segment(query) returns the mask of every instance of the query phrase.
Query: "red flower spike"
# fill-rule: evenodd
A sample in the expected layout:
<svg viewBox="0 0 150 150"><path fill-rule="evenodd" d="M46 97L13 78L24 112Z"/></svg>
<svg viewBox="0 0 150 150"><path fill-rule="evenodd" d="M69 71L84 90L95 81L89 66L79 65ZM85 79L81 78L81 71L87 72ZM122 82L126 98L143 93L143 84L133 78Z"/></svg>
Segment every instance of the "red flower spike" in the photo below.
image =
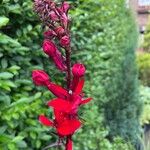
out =
<svg viewBox="0 0 150 150"><path fill-rule="evenodd" d="M82 91L84 84L84 80L80 80L78 83L78 84L74 92L76 95L79 95Z"/></svg>
<svg viewBox="0 0 150 150"><path fill-rule="evenodd" d="M32 79L35 84L35 85L40 86L45 86L50 83L50 79L48 75L42 70L33 70L32 73Z"/></svg>
<svg viewBox="0 0 150 150"><path fill-rule="evenodd" d="M80 104L83 105L89 103L92 99L93 98L88 98L84 100L82 100Z"/></svg>
<svg viewBox="0 0 150 150"><path fill-rule="evenodd" d="M61 46L66 47L70 45L70 38L67 36L63 36L60 41Z"/></svg>
<svg viewBox="0 0 150 150"><path fill-rule="evenodd" d="M56 97L64 99L67 97L69 96L67 95L69 95L67 91L60 86L53 83L49 83L51 84L47 85L47 87Z"/></svg>
<svg viewBox="0 0 150 150"><path fill-rule="evenodd" d="M51 100L46 104L49 106L54 108L55 110L68 113L69 111L70 113L71 107L72 106L68 101L61 99L53 99L55 100Z"/></svg>
<svg viewBox="0 0 150 150"><path fill-rule="evenodd" d="M79 120L75 119L73 120L66 120L62 122L60 126L58 126L57 130L58 134L62 135L63 136L72 135L76 130L80 128L81 124L81 122Z"/></svg>
<svg viewBox="0 0 150 150"><path fill-rule="evenodd" d="M51 82L48 75L42 70L38 71L38 70L33 71L32 76L33 80L36 85L46 86L57 98L54 99L48 102L47 105L53 108L54 114L54 120L52 121L47 118L43 115L39 115L39 120L42 124L46 126L53 127L56 129L56 133L62 141L65 140L65 150L73 150L73 144L72 137L75 132L81 127L81 122L78 115L78 111L80 106L86 104L92 100L92 98L88 98L84 99L84 94L82 91L84 85L84 81L82 78L85 74L86 69L84 65L79 63L73 65L72 70L71 69L71 43L70 28L69 23L70 25L70 20L68 16L68 12L70 8L70 4L64 1L60 4L53 1L55 0L34 0L34 7L40 18L43 23L48 30L48 31L44 32L44 37L45 39L43 43L43 51L52 59L56 66L60 71L64 71L66 77L67 89L64 88L56 84ZM59 45L66 51L65 56L62 55L54 41L59 41L58 47Z"/></svg>
<svg viewBox="0 0 150 150"><path fill-rule="evenodd" d="M73 150L73 144L72 139L69 135L69 137L67 137L66 148L66 150Z"/></svg>
<svg viewBox="0 0 150 150"><path fill-rule="evenodd" d="M53 126L53 122L51 121L43 115L40 115L39 118L39 120L43 125L48 126Z"/></svg>

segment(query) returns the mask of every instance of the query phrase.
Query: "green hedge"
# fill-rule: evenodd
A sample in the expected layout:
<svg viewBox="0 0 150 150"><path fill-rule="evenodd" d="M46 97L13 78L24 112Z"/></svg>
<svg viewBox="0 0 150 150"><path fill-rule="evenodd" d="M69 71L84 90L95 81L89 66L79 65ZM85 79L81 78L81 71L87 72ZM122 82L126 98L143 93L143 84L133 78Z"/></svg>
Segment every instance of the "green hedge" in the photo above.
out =
<svg viewBox="0 0 150 150"><path fill-rule="evenodd" d="M137 56L137 62L139 70L139 78L141 82L141 84L145 85L146 86L150 86L150 53L139 53Z"/></svg>
<svg viewBox="0 0 150 150"><path fill-rule="evenodd" d="M75 145L75 150L91 150L96 149L109 150L133 150L132 146L119 138L111 139L111 143L108 139L108 135L113 136L121 136L131 141L136 141L138 133L139 134L137 121L140 107L138 99L136 99L136 72L134 68L134 53L136 32L134 30L134 25L131 19L130 14L125 7L124 1L116 0L115 2L102 0L81 0L74 5L78 7L71 12L73 20L72 34L73 60L77 59L84 63L88 69L86 77L86 82L85 91L87 96L93 96L94 100L93 102L81 110L82 117L86 120L85 125L74 137ZM0 149L5 150L28 150L39 149L55 141L55 137L50 134L51 129L41 126L37 120L39 114L44 113L52 117L52 111L46 108L45 104L47 100L51 99L52 95L44 89L35 87L31 80L31 71L34 69L43 69L48 71L53 80L60 84L61 79L59 72L55 71L54 67L42 52L40 48L42 40L42 29L38 19L35 15L32 9L32 0L23 1L9 0L2 0L0 3L0 59L1 63L0 68L0 128Z"/></svg>
<svg viewBox="0 0 150 150"><path fill-rule="evenodd" d="M87 77L88 77L87 90L88 92L93 94L95 102L95 104L98 104L100 114L104 109L105 121L105 125L109 126L109 139L115 136L120 136L127 140L131 140L136 146L138 142L138 137L140 133L140 127L138 122L141 111L142 104L138 97L138 88L137 72L135 58L135 52L137 40L137 32L136 27L133 16L131 14L130 10L126 8L125 1L121 1L117 0L115 2L110 0L97 0L93 2L92 0L88 0L85 2L81 0L82 5L77 8L74 14L75 20L73 31L73 34L75 38L73 42L74 46L75 56L82 59L89 70Z"/></svg>

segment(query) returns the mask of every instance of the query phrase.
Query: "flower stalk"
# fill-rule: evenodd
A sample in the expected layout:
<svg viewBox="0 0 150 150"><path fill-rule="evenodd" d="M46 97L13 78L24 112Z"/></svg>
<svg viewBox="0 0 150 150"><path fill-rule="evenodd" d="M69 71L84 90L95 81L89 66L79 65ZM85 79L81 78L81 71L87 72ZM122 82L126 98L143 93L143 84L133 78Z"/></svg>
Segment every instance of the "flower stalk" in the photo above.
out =
<svg viewBox="0 0 150 150"><path fill-rule="evenodd" d="M48 127L54 128L59 139L58 142L50 145L47 147L59 146L64 144L66 150L73 150L73 141L72 139L75 132L82 126L82 121L81 123L80 118L78 115L78 110L80 106L84 105L92 100L92 98L88 98L84 99L83 89L84 83L84 79L83 79L86 70L83 64L77 63L72 66L71 61L71 39L69 25L70 27L70 19L68 15L68 12L71 7L68 2L64 1L60 4L55 3L53 0L34 0L34 8L36 12L39 16L43 24L50 28L44 32L44 40L42 48L44 53L53 61L58 70L65 73L66 85L62 86L56 84L52 82L47 73L43 70L33 70L32 75L33 82L38 86L43 86L47 88L52 94L56 96L56 98L48 101L47 105L53 109L54 114L54 118L55 119L51 120L44 115L43 114L39 116L39 122ZM65 56L63 56L63 49L65 52Z"/></svg>

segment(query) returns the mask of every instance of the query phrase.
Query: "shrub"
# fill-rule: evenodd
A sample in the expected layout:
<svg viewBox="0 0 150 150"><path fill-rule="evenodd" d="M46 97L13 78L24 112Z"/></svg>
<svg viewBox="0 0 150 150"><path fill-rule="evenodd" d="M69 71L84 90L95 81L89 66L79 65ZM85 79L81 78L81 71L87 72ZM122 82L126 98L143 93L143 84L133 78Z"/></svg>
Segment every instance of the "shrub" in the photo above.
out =
<svg viewBox="0 0 150 150"><path fill-rule="evenodd" d="M139 78L142 84L146 86L150 86L150 54L148 53L139 53L137 56L137 62L139 70Z"/></svg>
<svg viewBox="0 0 150 150"><path fill-rule="evenodd" d="M135 144L138 142L138 137L140 133L140 127L138 122L141 111L142 104L138 98L138 91L137 72L135 60L135 52L137 40L137 32L133 17L130 12L126 7L124 1L99 0L93 2L92 0L88 0L85 2L81 0L79 6L73 14L74 18L75 18L74 27L72 30L75 38L73 42L73 45L76 57L80 57L88 67L90 71L88 75L89 80L87 84L88 85L87 90L89 93L93 93L94 98L95 102L99 107L99 113L104 111L105 117L105 124L109 126L110 134L109 138L111 139L115 136L120 136L127 140L133 141L131 142Z"/></svg>
<svg viewBox="0 0 150 150"><path fill-rule="evenodd" d="M86 114L83 114L83 118L87 121L85 127L74 137L76 150L82 149L85 150L102 149L103 150L111 148L115 150L126 148L130 150L130 147L122 140L112 140L112 143L107 139L109 131L111 136L119 135L126 139L136 141L139 132L138 127L138 118L140 106L138 99L136 99L136 71L133 66L135 57L134 53L136 33L134 29L135 26L131 20L130 14L124 5L124 2L119 0L114 1L98 0L81 0L76 2L77 8L72 13L74 20L74 24L72 29L72 33L75 37L73 40L73 57L75 62L77 57L83 61L88 67L86 87L85 91L86 95L93 95L94 101L91 105L84 107L81 113L86 109ZM0 81L0 113L1 117L0 124L0 146L5 150L13 150L24 149L29 150L42 148L55 140L50 135L51 130L40 125L37 120L38 115L42 113L48 113L51 117L51 110L46 110L41 101L45 102L51 98L51 94L47 92L37 92L31 81L31 70L36 69L42 69L49 70L49 75L54 77L58 85L61 81L57 77L58 72L53 73L53 65L49 66L44 54L42 55L40 47L42 39L41 32L42 29L32 9L32 0L20 1L6 0L0 2L0 26L1 30L0 37L0 48L1 68ZM104 115L106 119L104 125ZM105 128L108 124L108 129ZM119 145L123 146L118 148Z"/></svg>
<svg viewBox="0 0 150 150"><path fill-rule="evenodd" d="M149 22L146 28L146 32L144 33L144 37L143 48L145 52L150 52L150 24Z"/></svg>

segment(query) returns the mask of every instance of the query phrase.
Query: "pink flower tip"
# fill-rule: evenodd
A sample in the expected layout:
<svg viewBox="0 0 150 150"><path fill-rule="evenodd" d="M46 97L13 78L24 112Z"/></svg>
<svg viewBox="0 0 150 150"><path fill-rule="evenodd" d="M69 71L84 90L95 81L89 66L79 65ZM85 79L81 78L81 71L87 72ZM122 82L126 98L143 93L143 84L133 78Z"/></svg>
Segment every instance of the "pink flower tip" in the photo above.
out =
<svg viewBox="0 0 150 150"><path fill-rule="evenodd" d="M56 36L56 34L53 30L49 30L44 32L44 37L48 39L51 39Z"/></svg>
<svg viewBox="0 0 150 150"><path fill-rule="evenodd" d="M42 70L33 70L32 73L32 79L35 84L35 85L40 86L46 86L49 82L50 84L50 79L48 75Z"/></svg>
<svg viewBox="0 0 150 150"><path fill-rule="evenodd" d="M72 68L72 73L74 76L75 77L80 77L84 76L86 69L84 65L79 63L75 64L74 64Z"/></svg>
<svg viewBox="0 0 150 150"><path fill-rule="evenodd" d="M65 35L66 36L63 36L60 40L60 42L61 46L66 47L70 45L70 38L69 37Z"/></svg>

